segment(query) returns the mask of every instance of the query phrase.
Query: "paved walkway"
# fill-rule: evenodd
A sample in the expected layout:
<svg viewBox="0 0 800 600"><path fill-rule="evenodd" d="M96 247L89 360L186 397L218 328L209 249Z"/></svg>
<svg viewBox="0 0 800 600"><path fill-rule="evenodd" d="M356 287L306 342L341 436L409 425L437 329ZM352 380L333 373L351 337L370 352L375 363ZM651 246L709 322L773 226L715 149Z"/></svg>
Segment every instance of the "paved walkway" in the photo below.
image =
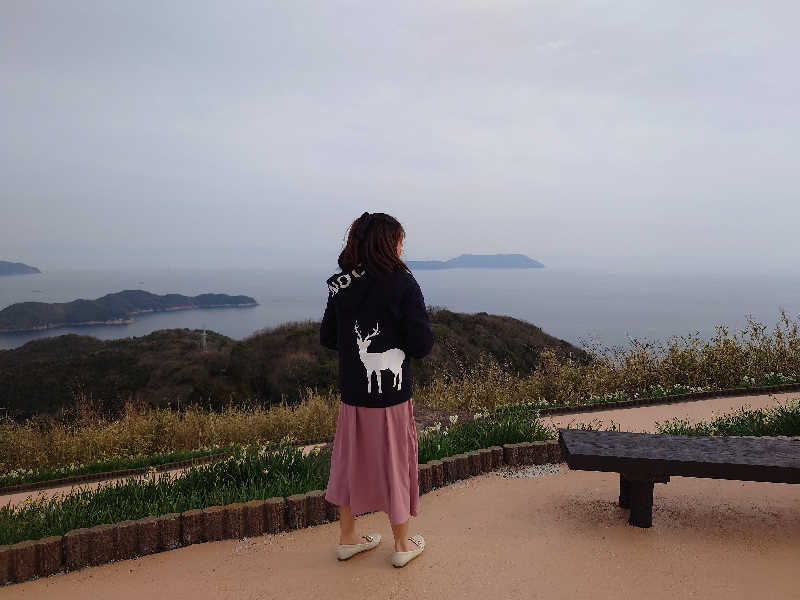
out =
<svg viewBox="0 0 800 600"><path fill-rule="evenodd" d="M688 420L692 423L707 421L716 416L737 411L741 407L747 405L752 409L773 407L779 404L786 404L789 399L800 398L800 390L773 394L711 398L695 401L580 413L549 417L542 417L543 422L566 428L568 423L585 423L601 420L601 428L609 427L612 421L621 427L622 431L656 433L655 421L664 421L677 417Z"/></svg>
<svg viewBox="0 0 800 600"><path fill-rule="evenodd" d="M628 511L617 506L618 477L611 473L571 471L562 463L560 472L531 478L503 478L496 472L474 477L421 496L419 515L411 520L410 534L423 533L428 544L424 553L401 570L391 567L392 532L384 512L357 517L357 533L381 532L383 540L378 548L343 562L336 561L333 551L338 540L338 523L249 539L212 542L8 586L0 591L3 600L53 597L66 600L89 598L195 600L214 599L395 598L532 599L662 598L747 599L762 597L779 600L797 598L796 567L800 560L800 486L781 484L672 477L669 484L655 484L653 528L643 529L627 525ZM695 420L744 406L771 406L800 394L794 393L727 398L552 417L555 424L612 418L629 430L650 430L655 421L679 415Z"/></svg>
<svg viewBox="0 0 800 600"><path fill-rule="evenodd" d="M668 485L656 484L652 528L643 529L627 525L627 511L617 506L618 478L612 473L570 471L562 464L562 472L533 478L503 479L496 472L461 481L421 496L419 516L411 520L410 534L421 533L426 538L426 550L401 570L391 567L392 536L387 518L381 511L356 518L358 535L379 531L384 538L377 548L339 563L334 556L339 524L331 523L277 535L205 543L13 585L0 590L3 600L42 598L140 600L352 599L357 598L394 599L424 598L573 600L619 598L730 600L760 598L797 599L796 571L800 556L800 489L792 485L673 477Z"/></svg>

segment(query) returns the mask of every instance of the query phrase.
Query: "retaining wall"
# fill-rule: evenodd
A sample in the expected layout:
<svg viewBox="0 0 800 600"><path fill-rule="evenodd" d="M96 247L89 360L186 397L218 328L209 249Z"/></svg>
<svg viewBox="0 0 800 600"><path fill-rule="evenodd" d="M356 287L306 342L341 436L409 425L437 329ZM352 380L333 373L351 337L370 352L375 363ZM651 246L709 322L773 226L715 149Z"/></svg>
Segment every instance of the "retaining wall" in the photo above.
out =
<svg viewBox="0 0 800 600"><path fill-rule="evenodd" d="M12 545L0 546L0 584L17 583L58 573L164 551L203 542L227 539L238 539L298 529L338 520L338 507L325 500L325 490L314 490L306 493L210 507L72 530L63 535L25 541ZM496 445L418 465L419 495L442 486L505 466L553 463L562 462L562 452L557 440Z"/></svg>

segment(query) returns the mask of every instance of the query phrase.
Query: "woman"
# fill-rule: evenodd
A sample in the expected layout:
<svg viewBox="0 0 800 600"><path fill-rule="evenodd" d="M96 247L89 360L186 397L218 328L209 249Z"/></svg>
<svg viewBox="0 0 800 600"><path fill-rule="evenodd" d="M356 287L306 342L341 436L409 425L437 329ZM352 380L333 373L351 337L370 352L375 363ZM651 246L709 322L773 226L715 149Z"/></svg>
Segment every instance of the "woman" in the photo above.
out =
<svg viewBox="0 0 800 600"><path fill-rule="evenodd" d="M320 331L321 345L339 352L339 387L341 396L326 499L340 508L340 537L337 556L341 561L376 546L382 537L378 533L357 537L354 516L380 510L387 513L394 536L393 566L402 567L425 549L422 535L407 536L410 516L417 516L419 497L417 468L418 462L417 430L414 422L410 358L423 358L431 351L434 341L422 293L410 270L400 258L405 232L400 223L388 214L364 212L350 227L346 244L338 259L341 271L327 279L329 293Z"/></svg>

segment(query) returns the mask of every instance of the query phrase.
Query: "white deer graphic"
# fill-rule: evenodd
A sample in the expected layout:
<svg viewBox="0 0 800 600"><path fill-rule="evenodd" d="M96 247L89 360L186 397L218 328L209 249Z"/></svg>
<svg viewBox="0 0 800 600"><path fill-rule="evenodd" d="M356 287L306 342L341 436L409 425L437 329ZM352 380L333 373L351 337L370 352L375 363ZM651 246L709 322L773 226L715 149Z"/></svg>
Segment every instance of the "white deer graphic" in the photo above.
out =
<svg viewBox="0 0 800 600"><path fill-rule="evenodd" d="M402 380L402 364L406 355L403 350L395 348L390 349L386 351L377 353L368 353L367 348L371 342L371 338L379 334L379 326L377 323L373 332L366 337L362 339L358 326L356 321L355 328L359 350L359 356L366 370L368 379L367 393L371 393L372 374L377 373L378 393L382 393L381 386L381 374L382 370L390 370L394 374L393 387L398 390L401 388Z"/></svg>

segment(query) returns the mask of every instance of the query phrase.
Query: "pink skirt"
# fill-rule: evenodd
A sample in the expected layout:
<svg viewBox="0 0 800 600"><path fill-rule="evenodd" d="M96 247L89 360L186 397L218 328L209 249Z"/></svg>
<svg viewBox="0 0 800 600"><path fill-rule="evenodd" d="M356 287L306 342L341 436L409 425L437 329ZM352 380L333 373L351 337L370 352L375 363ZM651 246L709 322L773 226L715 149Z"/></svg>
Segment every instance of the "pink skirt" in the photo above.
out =
<svg viewBox="0 0 800 600"><path fill-rule="evenodd" d="M404 523L411 516L417 516L419 498L418 477L418 446L416 425L414 420L413 398L405 402L384 408L375 408L355 406L340 402L328 484L325 497L330 502L338 506L349 506L354 515L380 511L386 512L392 525Z"/></svg>

